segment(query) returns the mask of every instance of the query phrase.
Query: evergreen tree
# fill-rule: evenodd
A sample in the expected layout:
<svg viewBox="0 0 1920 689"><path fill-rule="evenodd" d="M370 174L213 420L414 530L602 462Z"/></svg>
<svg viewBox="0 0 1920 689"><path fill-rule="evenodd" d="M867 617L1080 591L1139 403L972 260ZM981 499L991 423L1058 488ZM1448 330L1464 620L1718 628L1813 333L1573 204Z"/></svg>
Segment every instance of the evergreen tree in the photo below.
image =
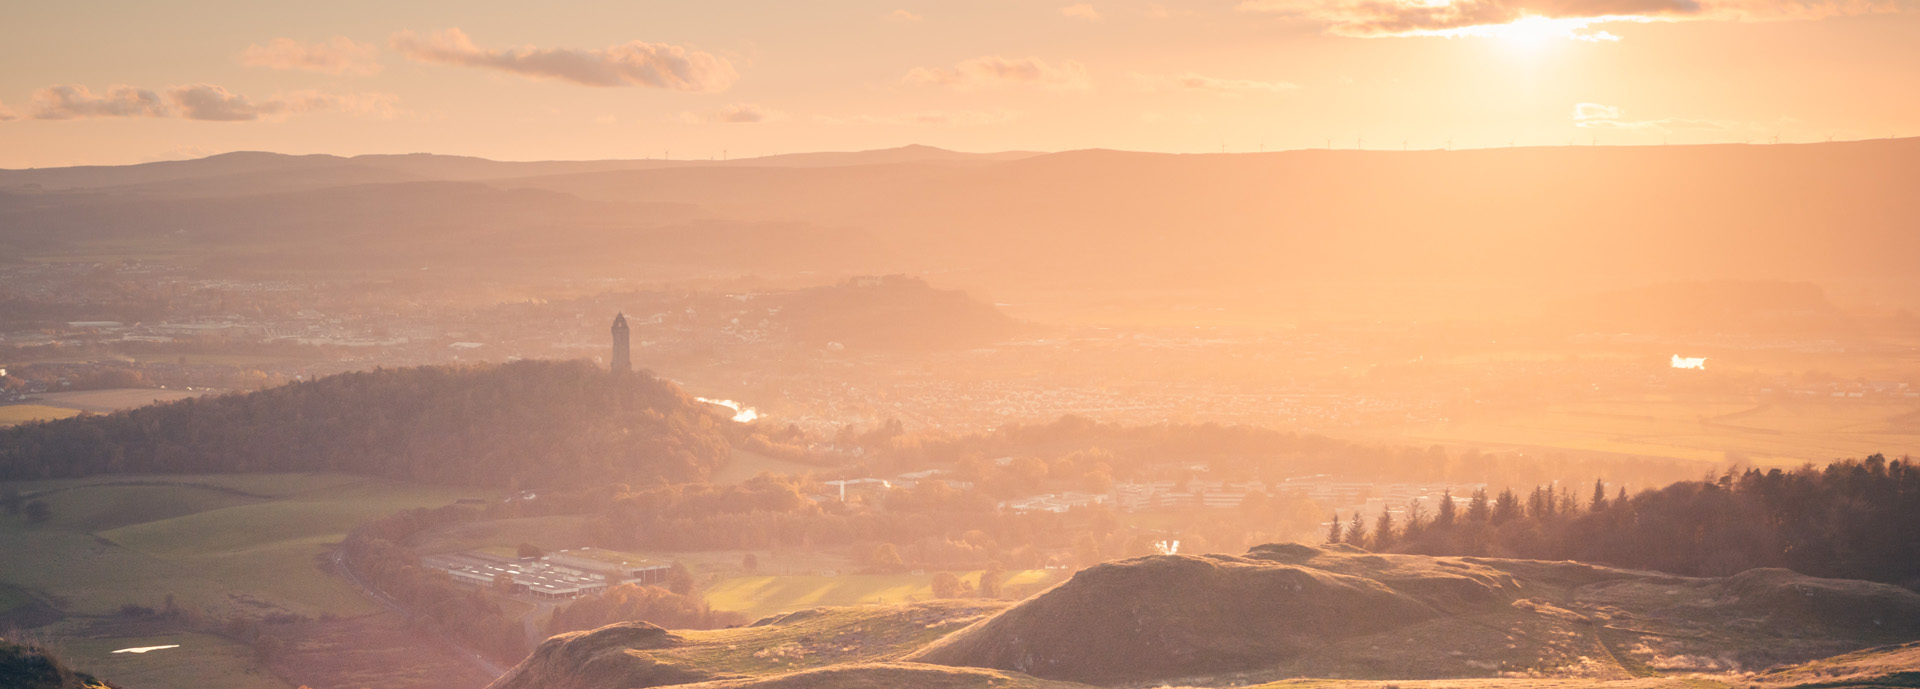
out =
<svg viewBox="0 0 1920 689"><path fill-rule="evenodd" d="M1384 507L1375 523L1373 534L1373 551L1378 552L1385 552L1395 545L1397 534L1394 520L1389 509Z"/></svg>
<svg viewBox="0 0 1920 689"><path fill-rule="evenodd" d="M1342 526L1342 522L1335 511L1330 524L1326 539L1326 544L1334 544L1341 543L1343 535Z"/></svg>
<svg viewBox="0 0 1920 689"><path fill-rule="evenodd" d="M1470 498L1466 514L1467 520L1474 524L1484 524L1491 520L1492 505L1484 487L1475 489Z"/></svg>
<svg viewBox="0 0 1920 689"><path fill-rule="evenodd" d="M1366 538L1367 534L1364 520L1360 512L1356 510L1352 516L1346 534L1346 542L1353 545L1362 546L1367 543Z"/></svg>
<svg viewBox="0 0 1920 689"><path fill-rule="evenodd" d="M1491 520L1493 524L1499 525L1507 523L1522 516L1522 504L1510 487L1501 492L1495 503Z"/></svg>
<svg viewBox="0 0 1920 689"><path fill-rule="evenodd" d="M1443 495L1438 504L1433 526L1440 529L1449 529L1454 525L1456 509L1450 489L1443 491Z"/></svg>
<svg viewBox="0 0 1920 689"><path fill-rule="evenodd" d="M1589 507L1590 512L1598 513L1604 511L1607 506L1607 496L1605 483L1603 479L1596 479L1594 490Z"/></svg>

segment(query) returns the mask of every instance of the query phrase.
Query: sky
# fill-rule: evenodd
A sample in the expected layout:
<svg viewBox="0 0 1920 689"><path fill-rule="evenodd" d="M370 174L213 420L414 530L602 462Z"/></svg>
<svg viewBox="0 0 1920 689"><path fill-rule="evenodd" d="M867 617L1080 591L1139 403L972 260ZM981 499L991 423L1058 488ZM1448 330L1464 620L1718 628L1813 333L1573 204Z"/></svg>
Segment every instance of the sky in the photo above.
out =
<svg viewBox="0 0 1920 689"><path fill-rule="evenodd" d="M1419 149L1509 146L1804 142L1920 135L1920 0L1205 0L1184 2L1024 0L743 0L509 3L490 1L272 3L183 0L169 3L8 0L0 30L0 168L139 163L243 150L339 154L431 152L513 160L636 158L711 159L922 144L965 151L1111 149L1196 153L1319 148Z"/></svg>

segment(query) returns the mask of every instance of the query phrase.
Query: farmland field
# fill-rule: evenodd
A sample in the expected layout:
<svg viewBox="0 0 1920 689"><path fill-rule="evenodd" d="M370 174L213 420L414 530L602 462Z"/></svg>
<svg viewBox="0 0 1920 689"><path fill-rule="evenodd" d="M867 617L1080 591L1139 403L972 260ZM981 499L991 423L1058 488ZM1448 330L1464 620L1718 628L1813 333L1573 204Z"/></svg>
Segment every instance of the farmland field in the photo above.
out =
<svg viewBox="0 0 1920 689"><path fill-rule="evenodd" d="M53 513L46 523L28 525L21 516L0 517L0 552L36 552L36 559L0 558L0 582L62 601L65 613L105 615L128 603L155 605L171 592L183 606L214 612L237 608L278 608L304 615L368 613L377 609L348 584L321 569L319 558L355 524L402 509L449 504L457 491L404 486L376 480L336 475L241 476L237 477L121 477L16 484L26 493L39 495Z"/></svg>
<svg viewBox="0 0 1920 689"><path fill-rule="evenodd" d="M184 390L149 388L123 388L46 393L32 396L39 404L51 407L102 413L205 395L213 391L204 390L188 391Z"/></svg>
<svg viewBox="0 0 1920 689"><path fill-rule="evenodd" d="M127 687L220 687L224 689L292 689L290 685L257 666L249 647L221 637L191 633L173 633L134 637L71 639L58 644L65 658L80 667ZM181 647L138 654L111 652L117 649L174 645Z"/></svg>
<svg viewBox="0 0 1920 689"><path fill-rule="evenodd" d="M933 599L930 572L922 575L904 574L888 574L824 576L812 575L780 576L743 576L723 580L706 591L706 600L715 609L741 612L750 618L822 606L840 606L870 604L893 604ZM1054 581L1055 573L1043 569L1008 572L1004 585L1011 591L1036 590ZM980 572L953 572L965 582L976 582Z"/></svg>
<svg viewBox="0 0 1920 689"><path fill-rule="evenodd" d="M79 411L73 409L37 404L12 404L0 406L0 426L8 426L33 421L65 418L77 415Z"/></svg>

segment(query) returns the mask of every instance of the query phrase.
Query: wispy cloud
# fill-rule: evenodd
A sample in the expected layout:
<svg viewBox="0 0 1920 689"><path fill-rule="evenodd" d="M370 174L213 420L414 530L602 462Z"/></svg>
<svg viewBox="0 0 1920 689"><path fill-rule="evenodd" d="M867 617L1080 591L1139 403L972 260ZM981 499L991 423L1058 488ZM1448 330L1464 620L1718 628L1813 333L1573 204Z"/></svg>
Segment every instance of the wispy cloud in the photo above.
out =
<svg viewBox="0 0 1920 689"><path fill-rule="evenodd" d="M815 118L815 123L831 125L883 125L906 126L973 126L1003 124L1019 119L1020 112L1008 110L988 111L967 110L963 111L950 111L936 110L893 116L858 115L849 117L820 116Z"/></svg>
<svg viewBox="0 0 1920 689"><path fill-rule="evenodd" d="M1059 10L1062 15L1089 21L1098 21L1102 19L1102 15L1090 3L1078 3L1063 7Z"/></svg>
<svg viewBox="0 0 1920 689"><path fill-rule="evenodd" d="M398 98L387 94L329 94L316 91L299 91L258 100L234 93L221 86L203 83L178 86L166 90L164 97L155 91L127 86L113 86L103 94L96 94L83 85L54 85L42 89L34 95L30 115L36 119L55 120L106 118L149 118L178 117L194 120L228 122L267 120L278 121L295 114L325 111L335 111L389 119L400 113L395 106Z"/></svg>
<svg viewBox="0 0 1920 689"><path fill-rule="evenodd" d="M682 121L692 124L748 124L776 121L786 119L786 114L780 110L769 109L757 104L742 103L726 105L710 113L683 112L681 116Z"/></svg>
<svg viewBox="0 0 1920 689"><path fill-rule="evenodd" d="M909 84L942 86L963 90L1006 88L1032 88L1050 90L1087 90L1093 87L1084 65L1071 59L1052 65L1036 57L1006 58L998 56L984 56L959 62L952 70L936 68L915 68L908 73L904 81Z"/></svg>
<svg viewBox="0 0 1920 689"><path fill-rule="evenodd" d="M727 90L739 76L729 61L722 57L670 44L633 41L600 49L558 49L527 46L507 49L477 47L458 27L422 36L410 30L394 34L389 46L414 61L498 70L535 79L548 79L600 87L638 86L692 92L715 92Z"/></svg>
<svg viewBox="0 0 1920 689"><path fill-rule="evenodd" d="M1822 18L1827 16L1899 12L1901 0L1242 0L1237 6L1240 11L1269 13L1298 20L1325 23L1330 34L1357 37L1435 36L1452 37L1479 36L1557 37L1590 41L1615 41L1620 37L1594 27L1607 24L1707 20L1751 21Z"/></svg>
<svg viewBox="0 0 1920 689"><path fill-rule="evenodd" d="M1595 103L1578 103L1572 113L1575 126L1585 128L1610 129L1637 131L1649 130L1667 132L1682 130L1726 130L1748 128L1744 123L1710 120L1675 118L1667 118L1651 120L1630 120L1625 118L1621 108Z"/></svg>
<svg viewBox="0 0 1920 689"><path fill-rule="evenodd" d="M31 116L37 119L58 120L119 117L164 117L169 113L160 96L153 91L121 85L110 87L104 94L95 94L86 86L69 84L49 86L35 93L32 99Z"/></svg>
<svg viewBox="0 0 1920 689"><path fill-rule="evenodd" d="M1144 90L1185 90L1207 92L1229 95L1239 95L1263 93L1281 93L1298 89L1299 85L1288 82L1217 78L1189 72L1175 76L1160 76L1137 74L1130 75L1130 82L1135 86Z"/></svg>
<svg viewBox="0 0 1920 689"><path fill-rule="evenodd" d="M399 114L396 96L376 93L332 94L309 90L282 94L256 102L209 83L174 88L168 91L169 98L179 109L183 117L196 120L221 121L284 120L288 115L330 111L340 112L390 120Z"/></svg>
<svg viewBox="0 0 1920 689"><path fill-rule="evenodd" d="M275 69L302 70L337 75L348 74L366 76L378 73L382 69L377 60L378 48L372 44L356 42L343 36L337 36L326 41L304 42L289 38L276 38L265 45L251 44L241 55L242 65Z"/></svg>
<svg viewBox="0 0 1920 689"><path fill-rule="evenodd" d="M913 23L923 20L923 16L904 9L897 9L885 16L888 21L896 23Z"/></svg>
<svg viewBox="0 0 1920 689"><path fill-rule="evenodd" d="M19 115L14 111L6 106L4 103L0 103L0 122L9 121L19 119Z"/></svg>

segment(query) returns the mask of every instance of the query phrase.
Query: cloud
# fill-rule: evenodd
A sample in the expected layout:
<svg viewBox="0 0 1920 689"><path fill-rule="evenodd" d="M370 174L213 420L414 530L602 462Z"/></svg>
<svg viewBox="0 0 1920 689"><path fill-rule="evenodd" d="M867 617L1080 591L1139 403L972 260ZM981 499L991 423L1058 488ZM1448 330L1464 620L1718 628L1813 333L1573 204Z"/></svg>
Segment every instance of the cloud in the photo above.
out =
<svg viewBox="0 0 1920 689"><path fill-rule="evenodd" d="M324 42L303 42L289 38L276 38L265 45L251 44L241 55L241 61L244 66L311 71L336 75L349 74L368 77L382 70L377 61L378 48L371 44L359 43L343 36L337 36Z"/></svg>
<svg viewBox="0 0 1920 689"><path fill-rule="evenodd" d="M234 94L219 86L208 84L197 84L169 89L168 96L179 108L183 117L189 119L211 121L249 121L269 117L284 116L291 108L291 104L281 100L272 100L256 103L239 94Z"/></svg>
<svg viewBox="0 0 1920 689"><path fill-rule="evenodd" d="M1201 91L1230 95L1239 95L1257 93L1277 93L1295 90L1300 86L1289 82L1214 78L1190 72L1171 77L1136 74L1130 75L1130 80L1135 86L1144 90L1154 90L1171 89Z"/></svg>
<svg viewBox="0 0 1920 689"><path fill-rule="evenodd" d="M509 49L485 49L475 46L468 36L455 27L423 37L410 30L396 33L389 43L393 49L415 61L500 70L535 79L550 79L597 87L639 86L693 92L715 92L727 90L738 77L728 59L670 44L633 41L600 49L546 49L527 46Z"/></svg>
<svg viewBox="0 0 1920 689"><path fill-rule="evenodd" d="M202 83L177 86L166 90L164 97L151 90L122 86L110 87L105 94L95 94L82 85L54 85L42 89L33 96L32 118L53 120L129 117L163 118L176 116L194 120L229 122L284 119L289 115L322 111L334 111L390 119L398 114L397 97L387 94L329 94L316 91L298 91L257 101L215 85Z"/></svg>
<svg viewBox="0 0 1920 689"><path fill-rule="evenodd" d="M1817 18L1837 15L1899 12L1901 0L1242 0L1237 7L1241 11L1272 13L1286 18L1327 24L1327 33L1355 37L1431 36L1455 37L1476 36L1556 37L1590 41L1617 41L1620 37L1592 27L1603 24L1709 20L1749 21Z"/></svg>
<svg viewBox="0 0 1920 689"><path fill-rule="evenodd" d="M9 121L19 119L19 115L14 111L6 106L4 103L0 103L0 122Z"/></svg>
<svg viewBox="0 0 1920 689"><path fill-rule="evenodd" d="M169 97L184 118L207 121L223 121L284 120L288 115L325 111L338 111L390 120L397 115L396 97L388 94L328 94L315 91L299 91L256 102L218 86L209 84L194 84L168 90Z"/></svg>
<svg viewBox="0 0 1920 689"><path fill-rule="evenodd" d="M1102 15L1089 3L1080 3L1063 7L1059 10L1062 15L1092 21L1098 21L1102 19Z"/></svg>
<svg viewBox="0 0 1920 689"><path fill-rule="evenodd" d="M1034 57L1012 59L995 56L984 56L959 62L952 71L936 68L913 68L903 80L910 84L944 86L961 90L988 89L1010 87L1036 88L1050 90L1089 90L1092 85L1085 68L1080 62L1070 60L1053 65Z"/></svg>
<svg viewBox="0 0 1920 689"><path fill-rule="evenodd" d="M1667 132L1678 130L1726 130L1748 128L1743 123L1679 118L1668 118L1653 120L1626 120L1621 108L1593 103L1580 103L1575 106L1572 115L1576 127L1638 131L1649 130Z"/></svg>
<svg viewBox="0 0 1920 689"><path fill-rule="evenodd" d="M904 9L897 9L887 15L887 20L896 23L914 23L922 20L923 16Z"/></svg>
<svg viewBox="0 0 1920 689"><path fill-rule="evenodd" d="M96 95L83 85L55 85L41 89L32 96L31 116L37 119L59 120L119 117L166 117L168 112L159 95L150 90L140 89L122 85L110 87L105 94Z"/></svg>
<svg viewBox="0 0 1920 689"><path fill-rule="evenodd" d="M883 116L861 115L844 118L822 116L814 118L817 123L831 125L883 125L906 126L974 126L1004 124L1018 119L1020 112L1007 110L991 111L936 111L919 112L901 116Z"/></svg>
<svg viewBox="0 0 1920 689"><path fill-rule="evenodd" d="M727 104L712 113L703 114L690 112L682 113L681 120L691 124L715 123L720 124L748 124L774 121L785 119L786 113L766 108L757 104Z"/></svg>
<svg viewBox="0 0 1920 689"><path fill-rule="evenodd" d="M1576 121L1599 120L1617 120L1621 115L1620 109L1616 107L1593 103L1580 103L1575 106L1573 117Z"/></svg>

